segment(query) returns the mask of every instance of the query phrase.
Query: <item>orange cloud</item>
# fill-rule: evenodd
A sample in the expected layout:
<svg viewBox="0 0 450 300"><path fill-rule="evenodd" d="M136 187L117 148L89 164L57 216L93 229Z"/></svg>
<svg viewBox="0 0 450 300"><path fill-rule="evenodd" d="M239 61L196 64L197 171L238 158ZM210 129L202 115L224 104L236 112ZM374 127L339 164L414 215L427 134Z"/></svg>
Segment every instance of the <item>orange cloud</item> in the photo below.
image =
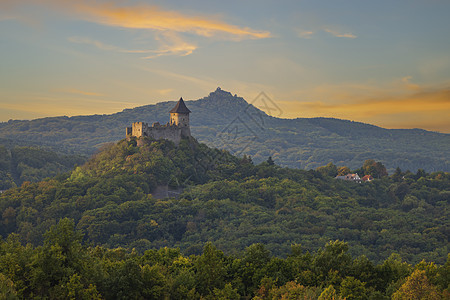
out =
<svg viewBox="0 0 450 300"><path fill-rule="evenodd" d="M377 124L384 127L393 128L421 128L445 132L450 132L450 88L437 90L421 91L404 95L379 95L376 97L363 97L358 100L350 96L346 102L339 96L340 101L332 103L321 101L299 102L281 101L277 102L285 112L289 112L289 117L295 116L308 117L316 117L320 116L329 117L334 117L360 121L368 123Z"/></svg>
<svg viewBox="0 0 450 300"><path fill-rule="evenodd" d="M16 101L14 97L8 102L0 102L0 116L9 111L10 115L4 116L4 119L9 118L18 118L22 119L26 116L26 118L31 118L45 116L51 116L66 115L71 116L76 115L97 114L114 113L123 110L124 107L135 107L137 103L128 102L117 100L106 100L91 97L102 95L100 94L80 91L75 89L70 89L66 90L55 90L69 95L62 96L57 94L49 96L36 94L20 96L20 101Z"/></svg>
<svg viewBox="0 0 450 300"><path fill-rule="evenodd" d="M127 50L116 46L103 43L103 42L86 37L69 37L68 40L73 43L90 45L103 50L109 51L113 51L125 53L129 53L146 54L145 59L155 58L160 56L169 55L173 55L186 56L191 54L197 49L196 45L186 42L173 32L166 32L156 39L163 45L159 49L153 50L148 50L144 49L138 50Z"/></svg>
<svg viewBox="0 0 450 300"><path fill-rule="evenodd" d="M312 111L325 113L342 114L348 115L350 113L362 116L369 117L380 115L392 114L408 112L439 111L445 110L450 112L450 90L440 90L442 91L422 92L411 95L398 98L368 99L361 99L361 101L354 101L347 103L332 104L320 102L304 102L300 104L302 107Z"/></svg>
<svg viewBox="0 0 450 300"><path fill-rule="evenodd" d="M351 33L342 33L332 29L326 28L325 27L324 31L329 33L335 36L335 37L348 38L354 39L358 37L357 36Z"/></svg>
<svg viewBox="0 0 450 300"><path fill-rule="evenodd" d="M165 32L159 37L156 39L163 45L157 50L147 52L152 54L142 58L149 59L161 56L168 55L175 55L186 56L192 54L193 51L197 49L196 45L187 42L182 39L176 33L169 31L170 32Z"/></svg>
<svg viewBox="0 0 450 300"><path fill-rule="evenodd" d="M345 33L339 31L334 29L328 28L317 28L314 30L309 30L295 29L297 33L298 37L306 39L311 39L317 32L324 31L336 37L343 38L347 38L354 39L358 37L354 34L349 32Z"/></svg>
<svg viewBox="0 0 450 300"><path fill-rule="evenodd" d="M20 2L13 5L19 5L25 3L31 3L45 5L55 9L60 10L84 20L109 26L137 29L148 29L158 31L188 32L207 37L218 36L234 40L267 38L271 36L270 32L254 30L250 28L237 26L221 21L216 18L200 16L193 17L177 12L164 10L156 6L152 6L144 4L133 6L120 6L116 3L100 3L96 1L80 0L76 1L68 0L29 0ZM7 1L11 5L12 1Z"/></svg>
<svg viewBox="0 0 450 300"><path fill-rule="evenodd" d="M421 87L419 85L411 83L410 81L412 78L412 76L406 76L401 79L401 81L405 87L411 90L418 91L422 90L421 89Z"/></svg>
<svg viewBox="0 0 450 300"><path fill-rule="evenodd" d="M20 1L0 0L0 8L9 14L13 7L27 4L32 5L43 5L68 15L73 18L108 26L135 29L151 30L157 34L157 39L161 45L156 49L146 49L130 50L111 45L85 37L68 37L70 42L82 44L89 44L103 50L130 53L140 53L147 54L144 58L149 59L167 55L176 55L183 56L190 55L197 49L197 45L182 39L178 34L183 33L191 33L201 36L218 38L238 41L246 39L259 39L271 37L270 31L260 31L245 27L233 25L220 20L215 16L190 16L177 12L164 10L157 6L143 4L135 6L121 6L115 2L108 2L81 0L74 1L70 0L26 0Z"/></svg>

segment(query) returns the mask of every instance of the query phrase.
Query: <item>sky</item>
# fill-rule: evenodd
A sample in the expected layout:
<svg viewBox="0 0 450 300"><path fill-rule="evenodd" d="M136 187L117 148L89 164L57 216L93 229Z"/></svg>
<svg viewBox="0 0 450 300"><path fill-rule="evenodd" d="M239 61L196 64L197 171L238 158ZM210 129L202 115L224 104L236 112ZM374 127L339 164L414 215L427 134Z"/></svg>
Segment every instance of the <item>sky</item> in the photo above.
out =
<svg viewBox="0 0 450 300"><path fill-rule="evenodd" d="M201 0L182 1L82 0L0 0L0 121L67 115L109 114L128 108L178 99L193 100L204 97L219 87L252 102L262 91L279 107L275 116L284 118L311 117L331 117L368 123L387 128L415 128L450 133L450 1L446 0L340 0L272 0L233 0L223 1Z"/></svg>

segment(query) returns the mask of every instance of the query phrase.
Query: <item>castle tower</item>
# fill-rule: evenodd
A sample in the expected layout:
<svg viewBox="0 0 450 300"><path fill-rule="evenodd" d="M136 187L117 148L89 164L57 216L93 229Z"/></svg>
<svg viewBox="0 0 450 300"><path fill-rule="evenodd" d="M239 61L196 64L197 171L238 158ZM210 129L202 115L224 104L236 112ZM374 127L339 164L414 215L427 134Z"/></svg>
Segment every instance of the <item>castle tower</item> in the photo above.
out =
<svg viewBox="0 0 450 300"><path fill-rule="evenodd" d="M181 135L185 137L187 137L191 136L190 132L189 117L189 113L191 112L186 106L182 98L181 97L175 107L171 110L170 111L170 125L173 125L181 127Z"/></svg>

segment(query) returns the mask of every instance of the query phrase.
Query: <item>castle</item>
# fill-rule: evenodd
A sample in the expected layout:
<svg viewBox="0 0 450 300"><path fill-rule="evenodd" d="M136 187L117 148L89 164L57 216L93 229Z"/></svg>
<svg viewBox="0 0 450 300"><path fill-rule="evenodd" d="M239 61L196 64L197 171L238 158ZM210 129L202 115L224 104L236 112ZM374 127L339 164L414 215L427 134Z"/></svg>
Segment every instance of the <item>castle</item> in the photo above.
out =
<svg viewBox="0 0 450 300"><path fill-rule="evenodd" d="M166 125L162 125L158 122L153 123L150 128L147 123L141 122L134 122L131 127L126 127L126 134L127 138L134 137L140 138L141 137L150 137L154 139L165 139L173 141L177 146L183 137L191 137L189 121L189 113L191 112L186 106L182 98L180 98L174 108L170 112L170 121Z"/></svg>

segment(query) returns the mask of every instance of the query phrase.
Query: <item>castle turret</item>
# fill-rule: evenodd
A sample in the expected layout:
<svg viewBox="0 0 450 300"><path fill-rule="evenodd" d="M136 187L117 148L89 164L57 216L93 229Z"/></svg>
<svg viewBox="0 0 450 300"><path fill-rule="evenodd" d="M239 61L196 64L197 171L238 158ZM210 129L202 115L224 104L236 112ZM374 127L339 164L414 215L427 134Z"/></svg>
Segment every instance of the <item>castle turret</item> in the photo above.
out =
<svg viewBox="0 0 450 300"><path fill-rule="evenodd" d="M183 137L191 137L189 121L189 113L191 112L186 106L182 98L178 102L172 110L170 110L170 122L165 125L162 125L158 122L154 122L150 127L148 123L140 122L136 122L132 123L132 127L127 127L126 134L127 139L134 137L138 138L138 146L144 142L139 138L144 137L149 137L156 140L163 139L171 140L173 142L178 145Z"/></svg>
<svg viewBox="0 0 450 300"><path fill-rule="evenodd" d="M191 136L190 132L189 117L189 113L191 112L186 106L182 98L181 97L175 107L171 110L170 111L170 125L175 125L180 127L182 136L187 137Z"/></svg>

